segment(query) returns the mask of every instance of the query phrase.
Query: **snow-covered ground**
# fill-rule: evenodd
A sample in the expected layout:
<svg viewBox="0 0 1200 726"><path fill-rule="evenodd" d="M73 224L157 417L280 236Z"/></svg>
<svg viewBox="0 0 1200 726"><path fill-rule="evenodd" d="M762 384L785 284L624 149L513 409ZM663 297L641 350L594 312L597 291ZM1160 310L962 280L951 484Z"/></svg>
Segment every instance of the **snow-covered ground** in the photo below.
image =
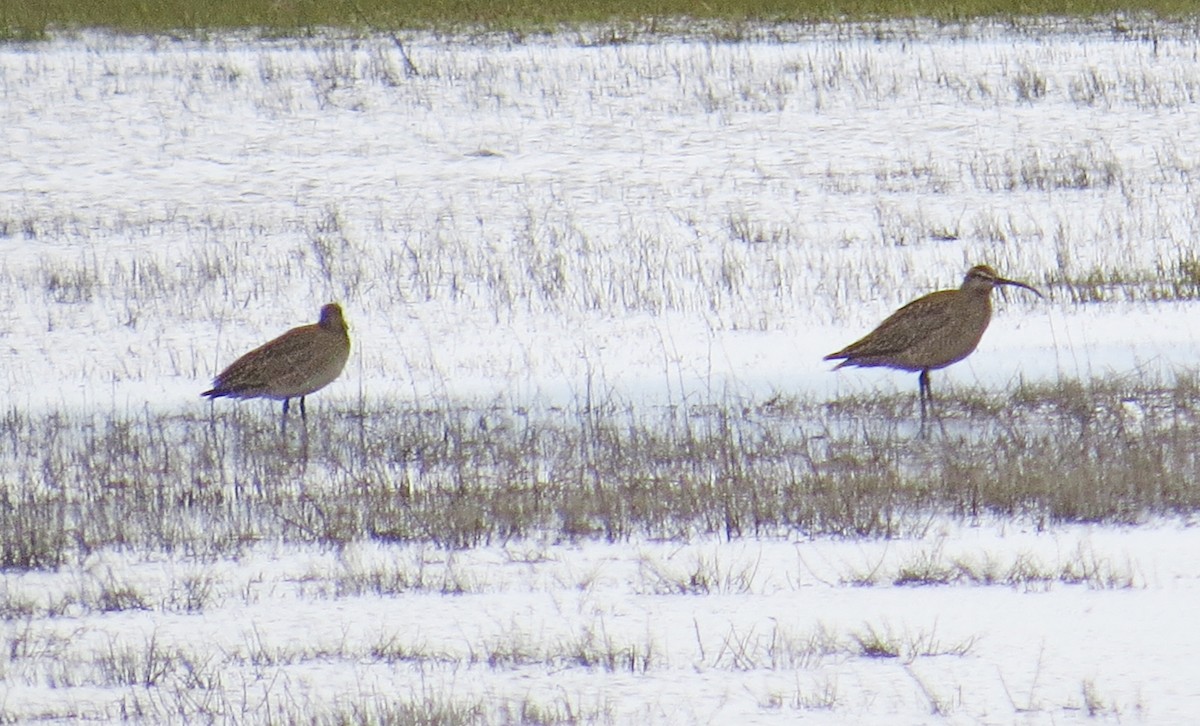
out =
<svg viewBox="0 0 1200 726"><path fill-rule="evenodd" d="M686 723L916 723L1058 723L1097 718L1185 724L1200 694L1193 661L1200 639L1193 624L1200 569L1188 554L1200 545L1200 529L1170 525L1126 529L1074 526L1043 533L995 522L986 526L934 525L922 541L756 540L557 545L535 542L451 552L420 546L355 545L341 552L262 546L231 562L104 554L59 574L8 574L3 579L6 595L28 599L35 614L10 616L5 641L18 644L5 666L4 713L26 719L45 714L107 720L138 704L154 721L204 713L257 721L277 712L320 716L355 703L473 704L517 713L532 706L563 721ZM82 605L102 591L131 591L145 607L104 614ZM949 572L947 584L904 585L905 573Z"/></svg>
<svg viewBox="0 0 1200 726"><path fill-rule="evenodd" d="M1194 278L1200 266L1198 39L1185 28L1133 20L1098 28L778 29L742 43L687 37L604 45L576 35L540 39L403 37L418 74L407 74L392 37L174 40L86 34L0 48L0 381L7 409L177 412L197 409L206 380L237 355L339 299L351 321L355 350L343 378L308 401L310 417L365 399L526 406L576 405L598 391L636 406L916 389L914 377L884 370L831 372L821 356L850 342L911 297L957 283L975 262L1044 288L1046 301L1014 291L997 299L997 314L976 355L935 376L935 384L1003 390L1017 379L1054 381L1133 373L1168 378L1197 360ZM1199 697L1189 605L1197 580L1195 529L1169 522L1122 530L1080 526L1033 532L1020 523L936 523L922 540L886 542L771 540L559 544L535 541L457 552L365 543L339 553L259 545L237 560L193 561L157 552L98 552L55 572L5 572L1 713L10 717L270 720L276 713L352 713L353 704L480 704L515 721L794 722L1056 722L1096 716L1170 723L1188 720ZM946 585L897 586L901 566L924 555L958 573ZM96 605L109 589L127 593L113 612ZM1004 575L1023 562L1046 577ZM995 570L999 585L961 574ZM863 644L893 645L893 658Z"/></svg>

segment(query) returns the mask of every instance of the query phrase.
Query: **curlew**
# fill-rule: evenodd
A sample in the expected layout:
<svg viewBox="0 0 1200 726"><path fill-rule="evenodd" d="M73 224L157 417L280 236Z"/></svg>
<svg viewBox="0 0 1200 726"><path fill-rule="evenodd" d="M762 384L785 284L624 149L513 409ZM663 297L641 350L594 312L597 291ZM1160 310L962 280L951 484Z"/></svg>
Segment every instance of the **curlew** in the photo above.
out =
<svg viewBox="0 0 1200 726"><path fill-rule="evenodd" d="M842 361L835 369L848 366L861 367L886 367L919 373L919 397L922 423L925 419L927 402L932 406L929 371L946 367L963 359L974 351L991 319L991 292L997 286L1005 285L1023 288L1043 297L1040 292L1028 284L1003 278L987 265L977 265L968 271L959 289L937 291L914 300L893 313L874 330L858 341L823 358Z"/></svg>
<svg viewBox="0 0 1200 726"><path fill-rule="evenodd" d="M305 397L328 385L338 377L349 357L350 340L341 307L335 303L323 305L318 323L296 327L240 357L213 379L213 388L200 394L209 398L230 397L242 399L263 397L283 401L284 426L291 398L299 398L302 419L306 419Z"/></svg>

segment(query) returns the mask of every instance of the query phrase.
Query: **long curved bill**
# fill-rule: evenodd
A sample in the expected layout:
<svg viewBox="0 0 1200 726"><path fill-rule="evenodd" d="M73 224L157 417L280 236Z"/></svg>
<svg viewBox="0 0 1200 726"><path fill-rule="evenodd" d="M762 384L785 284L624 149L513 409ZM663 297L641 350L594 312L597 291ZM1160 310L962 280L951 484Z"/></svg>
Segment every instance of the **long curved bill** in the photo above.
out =
<svg viewBox="0 0 1200 726"><path fill-rule="evenodd" d="M1004 285L1022 288L1032 292L1039 297L1044 298L1044 295L1037 289L1023 282L997 277L994 282L998 285Z"/></svg>

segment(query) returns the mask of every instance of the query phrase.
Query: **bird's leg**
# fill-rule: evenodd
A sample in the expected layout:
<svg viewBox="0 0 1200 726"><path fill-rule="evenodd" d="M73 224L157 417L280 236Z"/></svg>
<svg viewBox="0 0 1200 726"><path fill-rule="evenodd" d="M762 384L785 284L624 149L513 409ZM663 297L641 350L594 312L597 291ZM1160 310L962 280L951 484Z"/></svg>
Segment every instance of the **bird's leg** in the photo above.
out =
<svg viewBox="0 0 1200 726"><path fill-rule="evenodd" d="M285 421L289 411L289 407L290 399L285 398L283 402L283 414Z"/></svg>
<svg viewBox="0 0 1200 726"><path fill-rule="evenodd" d="M928 369L923 369L919 376L919 393L922 425L926 421L926 416L927 402L929 408L932 409L932 397L930 385L929 373Z"/></svg>
<svg viewBox="0 0 1200 726"><path fill-rule="evenodd" d="M306 423L305 397L301 395L300 400L300 409L301 413L302 421Z"/></svg>

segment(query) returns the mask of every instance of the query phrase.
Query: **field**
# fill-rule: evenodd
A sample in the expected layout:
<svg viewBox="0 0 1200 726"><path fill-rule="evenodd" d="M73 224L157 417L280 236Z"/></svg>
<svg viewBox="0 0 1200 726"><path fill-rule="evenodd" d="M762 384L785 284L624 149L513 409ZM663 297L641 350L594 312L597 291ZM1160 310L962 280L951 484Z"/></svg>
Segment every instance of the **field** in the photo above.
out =
<svg viewBox="0 0 1200 726"><path fill-rule="evenodd" d="M1095 23L1058 20L739 25L647 34L601 24L531 38L514 32L326 32L272 39L231 32L195 38L79 32L0 47L0 310L0 567L0 719L369 723L857 723L1186 721L1198 695L1193 621L1200 402L1194 317L1200 285L1198 36L1193 25L1128 17ZM957 285L970 265L985 262L1047 295L996 294L996 315L976 354L933 377L939 417L923 436L917 427L915 374L832 368L822 360L919 293ZM237 355L316 314L331 299L346 308L354 346L347 371L282 432L278 403L201 400L209 379Z"/></svg>
<svg viewBox="0 0 1200 726"><path fill-rule="evenodd" d="M1187 21L1197 13L1192 0L919 0L838 0L725 0L719 3L697 3L690 0L510 0L503 3L448 0L414 0L402 3L385 0L243 0L234 4L223 0L159 0L131 3L120 0L9 0L0 9L0 38L18 40L44 40L63 30L98 28L122 32L194 36L233 29L264 37L320 35L329 27L378 31L423 30L441 33L500 31L519 37L574 30L591 24L619 37L638 32L656 36L684 27L693 32L699 26L708 37L735 40L766 25L889 21L916 18L955 23L979 17L1011 19L1042 15L1063 18L1103 18L1115 28L1126 27L1129 14Z"/></svg>

